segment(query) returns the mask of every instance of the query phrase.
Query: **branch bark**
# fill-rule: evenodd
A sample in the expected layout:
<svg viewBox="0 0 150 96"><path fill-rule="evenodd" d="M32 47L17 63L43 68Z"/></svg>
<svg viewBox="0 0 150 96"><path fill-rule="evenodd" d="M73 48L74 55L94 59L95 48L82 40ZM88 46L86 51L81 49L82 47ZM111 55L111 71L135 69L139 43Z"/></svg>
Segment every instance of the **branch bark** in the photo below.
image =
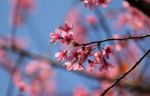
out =
<svg viewBox="0 0 150 96"><path fill-rule="evenodd" d="M134 39L134 40L138 39L142 39L145 38L150 37L150 35L144 35L140 36L132 36L121 38L112 38L101 40L88 43L76 45L79 46L87 46L92 44L96 44L99 43L99 44L104 42L113 41L118 41L129 40Z"/></svg>
<svg viewBox="0 0 150 96"><path fill-rule="evenodd" d="M146 56L150 53L150 48L137 62L132 66L134 67L132 67L125 73L121 76L109 87L101 94L101 96L105 96L107 92L115 86L126 76L136 68Z"/></svg>

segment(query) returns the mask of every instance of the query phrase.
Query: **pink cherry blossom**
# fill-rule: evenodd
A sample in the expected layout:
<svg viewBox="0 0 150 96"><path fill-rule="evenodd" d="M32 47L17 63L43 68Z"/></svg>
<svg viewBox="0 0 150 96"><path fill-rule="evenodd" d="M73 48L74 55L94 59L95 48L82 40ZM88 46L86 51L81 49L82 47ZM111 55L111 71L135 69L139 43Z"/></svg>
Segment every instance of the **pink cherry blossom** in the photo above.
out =
<svg viewBox="0 0 150 96"><path fill-rule="evenodd" d="M124 7L126 11L119 14L119 17L117 21L117 28L121 28L125 26L126 24L128 26L136 32L140 30L147 29L149 29L149 24L150 26L149 22L148 24L149 18L141 12L135 8L131 6L130 5L128 2L124 1L123 4Z"/></svg>
<svg viewBox="0 0 150 96"><path fill-rule="evenodd" d="M113 67L109 62L105 62L107 63L102 64L99 69L100 71L104 70L109 71L111 67L112 68Z"/></svg>
<svg viewBox="0 0 150 96"><path fill-rule="evenodd" d="M85 7L89 7L92 11L94 8L94 6L99 6L100 5L105 8L106 6L107 8L108 4L110 4L112 0L81 0L79 1L83 2Z"/></svg>
<svg viewBox="0 0 150 96"><path fill-rule="evenodd" d="M96 17L92 15L88 15L86 19L87 19L87 22L91 25L96 25L97 23L97 18Z"/></svg>
<svg viewBox="0 0 150 96"><path fill-rule="evenodd" d="M103 55L104 57L109 58L109 55L112 54L113 54L112 46L106 46L103 51Z"/></svg>
<svg viewBox="0 0 150 96"><path fill-rule="evenodd" d="M21 10L28 11L30 11L34 9L35 7L35 1L33 0L12 0L13 7L14 6L18 6L19 5L21 8ZM18 5L16 5L17 3Z"/></svg>
<svg viewBox="0 0 150 96"><path fill-rule="evenodd" d="M61 34L59 29L57 29L56 28L55 33L50 33L51 40L50 41L51 43L55 43L61 39Z"/></svg>
<svg viewBox="0 0 150 96"><path fill-rule="evenodd" d="M90 95L87 89L80 85L81 86L77 86L74 91L74 95L72 96L90 96Z"/></svg>
<svg viewBox="0 0 150 96"><path fill-rule="evenodd" d="M69 71L72 70L79 70L79 71L87 68L88 69L92 71L93 71L96 65L100 65L99 66L102 70L104 69L106 70L110 68L110 65L106 59L109 59L110 54L114 53L113 52L111 46L107 46L101 50L96 51L94 50L98 47L94 44L86 46L79 46L79 42L76 41L76 39L74 39L75 34L78 34L73 32L75 31L73 30L72 29L72 24L68 23L68 21L66 21L65 24L57 29L60 31L57 31L51 35L51 39L55 42L59 41L63 46L64 44L66 48L65 49L61 51L56 53L55 56L58 60L59 62L62 61L66 61L66 63L64 64ZM84 65L85 63L89 63L89 66L85 67ZM75 26L75 28L79 28L77 27ZM58 34L55 33L59 32L58 33ZM92 62L89 62L90 61Z"/></svg>
<svg viewBox="0 0 150 96"><path fill-rule="evenodd" d="M96 65L97 64L93 61L89 60L88 62L89 64L88 71L93 71Z"/></svg>
<svg viewBox="0 0 150 96"><path fill-rule="evenodd" d="M69 11L69 15L68 13L66 20L67 18L67 21L71 23L73 26L72 32L74 33L73 37L74 41L78 42L79 43L85 43L87 40L87 29L82 23L81 25L82 17L82 13L78 10L80 9L73 8Z"/></svg>
<svg viewBox="0 0 150 96"><path fill-rule="evenodd" d="M66 20L64 26L60 26L59 29L65 31L63 32L67 32L67 33L72 30L73 26L72 24L71 24L67 21Z"/></svg>
<svg viewBox="0 0 150 96"><path fill-rule="evenodd" d="M70 25L68 21L65 21L65 22L64 26L62 26L55 30L55 33L51 33L50 35L51 39L50 42L53 43L57 43L58 41L65 45L70 45L74 40L74 33L72 27L71 23Z"/></svg>
<svg viewBox="0 0 150 96"><path fill-rule="evenodd" d="M96 0L81 0L79 1L83 2L85 7L89 7L92 11L93 10L95 3L96 5Z"/></svg>
<svg viewBox="0 0 150 96"><path fill-rule="evenodd" d="M80 71L84 69L84 68L81 63L78 63L74 65L74 70L79 70Z"/></svg>
<svg viewBox="0 0 150 96"><path fill-rule="evenodd" d="M55 54L55 57L59 60L57 61L62 61L66 59L67 57L67 50L62 51L58 52Z"/></svg>
<svg viewBox="0 0 150 96"><path fill-rule="evenodd" d="M97 62L102 62L103 60L103 54L99 51L97 52L96 53L95 51L94 56Z"/></svg>
<svg viewBox="0 0 150 96"><path fill-rule="evenodd" d="M62 32L62 36L63 40L62 38L61 42L68 45L72 43L70 42L73 41L73 32L69 32L69 33Z"/></svg>
<svg viewBox="0 0 150 96"><path fill-rule="evenodd" d="M67 62L63 65L65 65L68 71L69 71L74 69L73 62Z"/></svg>
<svg viewBox="0 0 150 96"><path fill-rule="evenodd" d="M105 7L104 8L108 6L109 2L110 4L112 0L98 0L98 6L99 4L103 6L101 7Z"/></svg>

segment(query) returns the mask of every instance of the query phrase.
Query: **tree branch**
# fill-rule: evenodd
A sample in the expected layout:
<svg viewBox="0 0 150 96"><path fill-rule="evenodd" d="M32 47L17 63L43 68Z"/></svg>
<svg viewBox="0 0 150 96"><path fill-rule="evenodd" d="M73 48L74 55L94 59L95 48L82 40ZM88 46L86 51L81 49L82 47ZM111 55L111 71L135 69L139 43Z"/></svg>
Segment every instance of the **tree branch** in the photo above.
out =
<svg viewBox="0 0 150 96"><path fill-rule="evenodd" d="M8 46L4 44L0 44L0 48L3 48L4 50L13 52L19 54L21 56L27 57L28 58L39 59L43 59L48 61L51 65L52 66L56 68L58 68L62 70L65 70L64 66L62 66L62 65L55 62L49 59L48 57L33 53L23 49L17 48L18 47L11 48L11 46ZM100 81L104 81L105 80L111 83L115 80L112 80L112 79L105 77L99 76L92 74L88 73L85 71L78 71L80 72L76 71L70 71L73 73L87 78ZM134 86L136 85L126 84L122 84L124 85L123 87L121 83L120 83L116 86L123 88L121 87L128 89L133 89L137 92L145 93L149 93L150 91L150 89L142 86L140 85L138 85Z"/></svg>
<svg viewBox="0 0 150 96"><path fill-rule="evenodd" d="M137 67L144 58L150 53L150 48L139 60L135 63L133 67L132 67L125 73L121 76L109 87L100 95L103 96L111 89L116 85L126 76Z"/></svg>
<svg viewBox="0 0 150 96"><path fill-rule="evenodd" d="M80 44L76 46L87 46L93 44L106 42L111 41L121 41L126 40L137 39L141 39L145 38L150 37L150 35L144 35L140 36L132 36L121 38L111 38L98 41L90 42L91 43Z"/></svg>

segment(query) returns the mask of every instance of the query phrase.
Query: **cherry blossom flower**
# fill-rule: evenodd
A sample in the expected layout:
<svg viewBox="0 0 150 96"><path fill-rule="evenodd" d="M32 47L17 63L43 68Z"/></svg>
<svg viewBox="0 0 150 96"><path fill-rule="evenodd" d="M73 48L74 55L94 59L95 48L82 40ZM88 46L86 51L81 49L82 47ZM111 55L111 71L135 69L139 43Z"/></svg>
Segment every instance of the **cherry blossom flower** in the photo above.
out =
<svg viewBox="0 0 150 96"><path fill-rule="evenodd" d="M62 38L63 38L61 42L68 45L73 41L73 32L69 32L69 33L62 32Z"/></svg>
<svg viewBox="0 0 150 96"><path fill-rule="evenodd" d="M94 54L96 61L101 62L103 61L103 54L99 51L97 52L94 53Z"/></svg>
<svg viewBox="0 0 150 96"><path fill-rule="evenodd" d="M85 7L89 7L92 11L94 9L94 5L97 3L96 0L81 0L79 1L83 2Z"/></svg>
<svg viewBox="0 0 150 96"><path fill-rule="evenodd" d="M72 30L73 26L72 24L71 24L67 21L66 20L64 26L60 26L59 29L65 31L63 32L67 32L67 33Z"/></svg>
<svg viewBox="0 0 150 96"><path fill-rule="evenodd" d="M112 0L98 0L98 6L99 4L103 6L101 7L105 7L104 8L108 6L109 2L110 4Z"/></svg>
<svg viewBox="0 0 150 96"><path fill-rule="evenodd" d="M55 33L50 33L51 40L49 41L52 43L57 43L59 41L63 44L70 45L68 44L72 44L70 43L74 41L73 37L74 39L74 34L72 30L72 24L71 26L67 20L64 25L65 26L62 26L55 30Z"/></svg>
<svg viewBox="0 0 150 96"><path fill-rule="evenodd" d="M84 68L80 62L79 64L75 64L74 66L74 70L79 70L80 71L84 69Z"/></svg>
<svg viewBox="0 0 150 96"><path fill-rule="evenodd" d="M57 29L56 28L55 33L50 33L51 40L50 41L51 43L55 43L61 39L61 36L60 31L61 30Z"/></svg>
<svg viewBox="0 0 150 96"><path fill-rule="evenodd" d="M64 64L69 71L71 70L75 70L79 71L87 68L88 69L92 71L96 65L100 65L99 66L100 71L104 69L105 70L109 70L107 69L111 68L111 64L105 59L109 59L110 54L114 53L111 46L106 46L105 48L101 48L104 50L99 49L99 51L93 51L95 50L97 46L93 45L85 46L79 46L79 42L77 42L74 38L75 34L72 28L73 25L66 21L64 25L60 27L59 28L55 33L51 33L51 39L52 43L56 43L58 40L63 46L64 44L66 48L65 49L61 51L56 53L55 56L58 60L59 62L62 61L66 61L66 63ZM89 66L87 67L84 66L85 63L89 63ZM92 60L93 59L95 60Z"/></svg>
<svg viewBox="0 0 150 96"><path fill-rule="evenodd" d="M25 79L28 79L28 83L24 81L26 84L27 86L28 84L28 90L25 92L27 92L32 96L39 96L44 93L45 94L50 94L54 95L55 93L55 86L53 80L54 74L53 76L53 71L49 63L50 63L50 62L43 60L34 60L30 61L25 70L26 74L29 77Z"/></svg>
<svg viewBox="0 0 150 96"><path fill-rule="evenodd" d="M65 60L66 57L67 59L67 50L63 50L65 51L57 52L55 55L55 57L59 60L57 61L61 61Z"/></svg>
<svg viewBox="0 0 150 96"><path fill-rule="evenodd" d="M65 65L68 71L73 70L74 69L73 64L73 62L67 62L63 65Z"/></svg>
<svg viewBox="0 0 150 96"><path fill-rule="evenodd" d="M113 67L112 64L111 64L107 61L104 59L104 63L102 64L101 65L99 69L100 71L104 70L109 71L109 69Z"/></svg>
<svg viewBox="0 0 150 96"><path fill-rule="evenodd" d="M100 5L105 8L106 7L107 7L109 3L111 3L112 0L81 0L79 1L83 2L85 7L89 7L92 11L94 8L94 6L99 6Z"/></svg>
<svg viewBox="0 0 150 96"><path fill-rule="evenodd" d="M104 57L109 58L109 55L112 54L113 54L112 46L106 46L103 51L103 53L102 53Z"/></svg>
<svg viewBox="0 0 150 96"><path fill-rule="evenodd" d="M89 65L88 70L89 71L94 71L94 69L96 65L96 63L94 61L88 60Z"/></svg>

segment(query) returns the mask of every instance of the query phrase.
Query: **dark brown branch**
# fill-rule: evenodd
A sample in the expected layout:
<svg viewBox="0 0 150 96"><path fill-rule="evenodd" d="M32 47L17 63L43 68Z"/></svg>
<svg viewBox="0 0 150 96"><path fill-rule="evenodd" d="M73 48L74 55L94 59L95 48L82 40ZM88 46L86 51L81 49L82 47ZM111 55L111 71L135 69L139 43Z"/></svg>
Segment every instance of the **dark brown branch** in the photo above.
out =
<svg viewBox="0 0 150 96"><path fill-rule="evenodd" d="M150 0L127 0L125 1L129 2L130 5L138 9L145 14L150 17Z"/></svg>
<svg viewBox="0 0 150 96"><path fill-rule="evenodd" d="M132 66L134 67L132 67L125 73L121 76L109 87L100 95L102 96L106 95L107 92L115 86L126 76L135 69L146 56L150 53L150 48L137 62Z"/></svg>
<svg viewBox="0 0 150 96"><path fill-rule="evenodd" d="M111 41L118 41L129 40L134 39L134 40L138 39L142 39L145 38L150 37L150 35L144 35L140 36L132 36L121 38L114 38L106 39L98 41L90 42L91 43L80 44L76 46L87 46L93 44L101 43Z"/></svg>

